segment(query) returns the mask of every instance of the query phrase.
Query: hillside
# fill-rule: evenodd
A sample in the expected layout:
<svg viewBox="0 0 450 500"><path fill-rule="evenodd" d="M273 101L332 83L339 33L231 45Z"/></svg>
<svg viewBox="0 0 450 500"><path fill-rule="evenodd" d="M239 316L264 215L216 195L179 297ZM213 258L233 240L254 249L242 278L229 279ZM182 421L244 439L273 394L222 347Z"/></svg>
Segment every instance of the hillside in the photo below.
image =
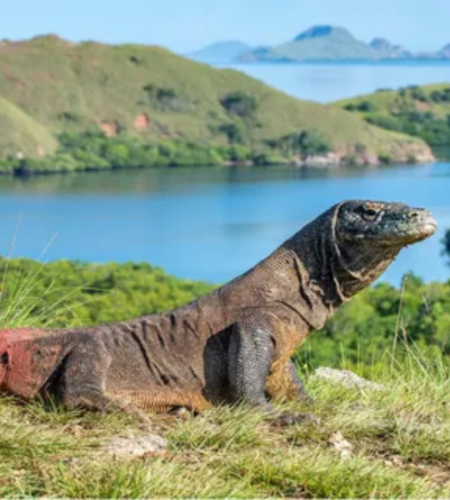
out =
<svg viewBox="0 0 450 500"><path fill-rule="evenodd" d="M420 141L372 127L353 114L339 109L293 98L239 72L226 69L220 70L177 56L162 48L133 45L112 46L91 42L75 45L54 36L43 36L29 41L9 43L0 46L0 94L46 127L55 136L63 132L74 134L102 130L108 136L135 136L144 141L178 140L182 139L205 145L243 145L254 150L267 150L269 141L272 146L287 136L308 130L319 136L339 158L349 157L353 160L375 162L380 157L388 156L398 161L417 160L429 161L432 157L430 150Z"/></svg>
<svg viewBox="0 0 450 500"><path fill-rule="evenodd" d="M189 55L191 57L198 60L219 62L224 61L228 61L237 58L243 54L252 50L252 49L248 44L238 41L231 40L215 43L210 45Z"/></svg>
<svg viewBox="0 0 450 500"><path fill-rule="evenodd" d="M4 99L0 98L0 157L8 155L38 156L42 156L53 152L57 146L57 142L50 132L44 126L11 103Z"/></svg>
<svg viewBox="0 0 450 500"><path fill-rule="evenodd" d="M396 90L381 90L374 93L340 101L335 104L339 108L350 111L364 119L368 122L389 130L405 133L422 138L429 144L433 146L450 146L450 84L437 84L439 85L413 86Z"/></svg>

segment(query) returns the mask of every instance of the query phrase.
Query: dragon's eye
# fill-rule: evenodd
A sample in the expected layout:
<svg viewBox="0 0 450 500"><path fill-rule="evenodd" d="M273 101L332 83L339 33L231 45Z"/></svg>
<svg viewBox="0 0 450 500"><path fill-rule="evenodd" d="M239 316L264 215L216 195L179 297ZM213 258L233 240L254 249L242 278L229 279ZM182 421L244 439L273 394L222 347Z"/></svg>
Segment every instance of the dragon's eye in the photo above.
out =
<svg viewBox="0 0 450 500"><path fill-rule="evenodd" d="M369 221L373 221L377 218L378 212L378 211L372 208L364 208L362 215L365 220Z"/></svg>
<svg viewBox="0 0 450 500"><path fill-rule="evenodd" d="M9 362L9 357L7 352L5 352L0 355L0 364L7 365Z"/></svg>

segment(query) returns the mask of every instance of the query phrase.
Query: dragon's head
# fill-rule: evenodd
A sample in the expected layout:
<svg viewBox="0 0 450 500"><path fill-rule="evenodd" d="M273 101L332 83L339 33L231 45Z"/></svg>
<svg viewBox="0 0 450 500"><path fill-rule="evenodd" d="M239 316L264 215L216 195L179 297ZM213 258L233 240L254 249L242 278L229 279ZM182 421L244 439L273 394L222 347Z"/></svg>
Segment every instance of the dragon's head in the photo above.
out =
<svg viewBox="0 0 450 500"><path fill-rule="evenodd" d="M336 209L335 222L335 232L338 243L362 244L375 249L384 249L391 247L399 250L405 246L418 242L430 236L435 232L437 224L429 211L422 208L413 208L403 204L371 201L347 201L338 205Z"/></svg>
<svg viewBox="0 0 450 500"><path fill-rule="evenodd" d="M335 261L333 274L339 284L344 297L350 297L376 280L393 261L401 250L411 244L419 242L433 235L438 226L430 211L422 208L413 208L404 204L372 201L347 201L337 205L332 212L332 221L331 232L334 249Z"/></svg>

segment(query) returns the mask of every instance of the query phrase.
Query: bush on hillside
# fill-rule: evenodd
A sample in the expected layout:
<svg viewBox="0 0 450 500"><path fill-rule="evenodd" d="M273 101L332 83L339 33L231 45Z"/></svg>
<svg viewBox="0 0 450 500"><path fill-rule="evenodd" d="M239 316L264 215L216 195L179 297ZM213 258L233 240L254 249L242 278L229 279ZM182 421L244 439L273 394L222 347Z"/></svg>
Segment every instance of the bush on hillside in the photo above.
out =
<svg viewBox="0 0 450 500"><path fill-rule="evenodd" d="M222 106L228 114L237 116L243 118L253 118L255 115L258 108L258 103L255 97L251 95L241 91L236 91L228 94L223 97L220 101Z"/></svg>
<svg viewBox="0 0 450 500"><path fill-rule="evenodd" d="M281 137L279 139L267 140L266 144L273 149L280 150L286 157L295 156L300 156L303 160L310 156L326 154L332 150L331 144L321 133L314 129L309 130L302 130L295 133L288 134Z"/></svg>

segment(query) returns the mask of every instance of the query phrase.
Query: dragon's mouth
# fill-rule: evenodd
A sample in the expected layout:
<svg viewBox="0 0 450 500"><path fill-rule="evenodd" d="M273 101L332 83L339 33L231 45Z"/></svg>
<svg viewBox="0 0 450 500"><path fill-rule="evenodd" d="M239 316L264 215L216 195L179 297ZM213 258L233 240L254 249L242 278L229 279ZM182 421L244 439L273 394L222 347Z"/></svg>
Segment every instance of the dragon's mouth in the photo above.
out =
<svg viewBox="0 0 450 500"><path fill-rule="evenodd" d="M430 218L424 225L422 229L422 230L425 235L430 236L436 231L437 227L437 222L432 218Z"/></svg>
<svg viewBox="0 0 450 500"><path fill-rule="evenodd" d="M411 238L414 238L412 242L417 242L427 238L433 235L437 228L437 223L431 215L427 215L421 222L418 226L416 230L411 233Z"/></svg>

